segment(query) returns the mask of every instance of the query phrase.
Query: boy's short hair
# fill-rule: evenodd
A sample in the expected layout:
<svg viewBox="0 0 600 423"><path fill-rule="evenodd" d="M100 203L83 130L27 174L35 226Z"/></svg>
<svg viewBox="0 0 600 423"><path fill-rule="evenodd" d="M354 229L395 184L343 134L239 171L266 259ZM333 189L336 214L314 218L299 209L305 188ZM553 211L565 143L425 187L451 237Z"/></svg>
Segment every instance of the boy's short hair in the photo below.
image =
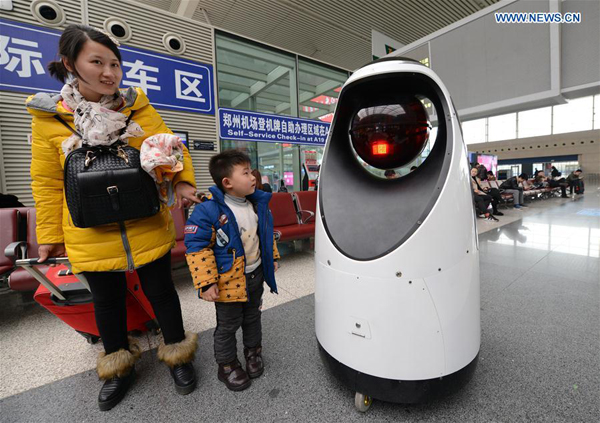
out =
<svg viewBox="0 0 600 423"><path fill-rule="evenodd" d="M519 175L520 180L521 179L526 180L528 179L528 175L525 173L523 173Z"/></svg>
<svg viewBox="0 0 600 423"><path fill-rule="evenodd" d="M209 171L214 182L220 190L225 191L222 182L223 178L231 177L233 170L236 165L243 165L252 163L249 156L240 150L236 149L229 150L226 150L212 157L209 163Z"/></svg>

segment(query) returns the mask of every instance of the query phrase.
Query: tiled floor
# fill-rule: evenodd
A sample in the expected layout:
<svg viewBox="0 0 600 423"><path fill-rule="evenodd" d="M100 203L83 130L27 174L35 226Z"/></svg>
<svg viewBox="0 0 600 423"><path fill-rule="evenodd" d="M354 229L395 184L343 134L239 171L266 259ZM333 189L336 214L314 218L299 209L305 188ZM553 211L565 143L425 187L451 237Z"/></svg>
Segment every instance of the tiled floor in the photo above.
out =
<svg viewBox="0 0 600 423"><path fill-rule="evenodd" d="M156 364L155 351L145 353L138 367L139 379L125 401L108 414L99 414L95 400L100 385L93 370L96 356L101 347L87 344L83 338L36 304L17 294L0 296L0 421L27 421L174 420L238 421L242 420L341 421L360 419L384 420L483 421L549 420L554 421L597 421L600 391L599 360L599 264L600 218L591 213L577 214L583 210L600 210L599 191L588 189L586 195L576 201L555 198L534 203L524 211L508 210L501 220L503 226L479 219L481 275L482 346L475 378L459 395L435 404L408 407L377 402L366 416L360 415L353 409L353 394L339 384L327 373L318 359L313 322L314 263L311 251L286 255L277 276L280 295L265 294L264 324L267 371L249 390L239 394L230 393L216 380L212 354L213 306L198 299L184 270L175 273L187 330L200 332L200 351L196 363L200 377L199 388L188 397L178 397L172 389L167 370ZM157 346L156 337L143 335L141 339L145 351Z"/></svg>

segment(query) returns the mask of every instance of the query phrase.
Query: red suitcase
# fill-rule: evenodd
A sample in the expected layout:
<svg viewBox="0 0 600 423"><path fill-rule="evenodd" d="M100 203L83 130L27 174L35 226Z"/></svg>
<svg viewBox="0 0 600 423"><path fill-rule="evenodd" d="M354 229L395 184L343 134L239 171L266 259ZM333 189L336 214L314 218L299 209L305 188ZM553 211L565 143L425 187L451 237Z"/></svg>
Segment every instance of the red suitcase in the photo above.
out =
<svg viewBox="0 0 600 423"><path fill-rule="evenodd" d="M54 262L60 264L55 267L50 267L45 276L35 268L38 260L32 259L17 260L16 264L26 269L41 283L34 295L34 300L86 338L89 343L96 343L99 339L99 334L95 320L92 299L87 282L82 275L75 275L70 272L67 258L57 258L55 259L48 259L48 263ZM155 315L148 300L142 291L137 272L132 273L126 273L127 283L127 323L128 331L141 331L152 330L155 334L159 330Z"/></svg>

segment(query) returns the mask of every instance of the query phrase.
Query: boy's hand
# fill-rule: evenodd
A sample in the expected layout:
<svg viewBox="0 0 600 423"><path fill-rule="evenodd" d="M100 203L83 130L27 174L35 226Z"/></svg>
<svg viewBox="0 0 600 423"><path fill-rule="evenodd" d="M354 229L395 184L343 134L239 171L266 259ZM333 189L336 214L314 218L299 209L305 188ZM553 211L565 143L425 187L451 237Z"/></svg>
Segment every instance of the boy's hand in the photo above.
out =
<svg viewBox="0 0 600 423"><path fill-rule="evenodd" d="M215 283L208 289L202 293L202 298L206 301L213 302L218 299L219 295L219 291L216 283Z"/></svg>
<svg viewBox="0 0 600 423"><path fill-rule="evenodd" d="M275 261L274 264L274 270L276 273L279 267L279 265L277 261Z"/></svg>

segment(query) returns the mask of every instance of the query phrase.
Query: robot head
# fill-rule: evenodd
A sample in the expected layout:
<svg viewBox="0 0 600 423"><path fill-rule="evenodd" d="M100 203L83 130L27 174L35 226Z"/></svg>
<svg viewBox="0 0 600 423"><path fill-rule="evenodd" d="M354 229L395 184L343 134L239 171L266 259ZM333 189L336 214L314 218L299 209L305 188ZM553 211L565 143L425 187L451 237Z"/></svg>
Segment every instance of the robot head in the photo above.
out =
<svg viewBox="0 0 600 423"><path fill-rule="evenodd" d="M325 231L338 250L347 257L357 260L373 260L395 250L415 232L435 206L449 173L453 152L457 145L462 147L462 139L454 139L456 133L452 129L458 122L449 97L439 78L428 68L409 59L394 58L375 62L357 71L344 86L340 94L325 153L320 178L319 200L320 216Z"/></svg>
<svg viewBox="0 0 600 423"><path fill-rule="evenodd" d="M415 96L405 96L399 95L395 104L389 104L367 107L357 111L351 121L349 133L352 147L357 155L367 164L378 169L384 169L388 173L411 162L423 151L429 139L431 126L427 112L422 102Z"/></svg>

